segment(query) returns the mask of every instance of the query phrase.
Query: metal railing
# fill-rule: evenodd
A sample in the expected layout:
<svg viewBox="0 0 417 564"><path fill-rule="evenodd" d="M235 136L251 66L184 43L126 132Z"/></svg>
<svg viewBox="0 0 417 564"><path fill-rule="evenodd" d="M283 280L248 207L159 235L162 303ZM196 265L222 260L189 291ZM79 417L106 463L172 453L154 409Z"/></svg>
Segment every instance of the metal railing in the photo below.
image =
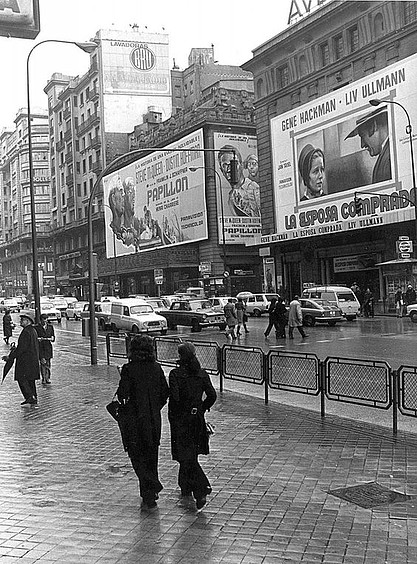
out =
<svg viewBox="0 0 417 564"><path fill-rule="evenodd" d="M266 405L269 400L269 389L274 389L320 397L320 411L323 418L326 414L326 402L341 402L385 410L392 409L392 426L394 435L398 430L398 411L404 416L417 418L417 366L402 366L396 371L386 361L332 357L321 360L314 354L271 350L266 353L260 348L226 344L220 347L216 342L195 341L188 338L185 340L193 342L201 366L212 375L218 375L220 380L220 391L223 391L224 380L233 380L264 387L264 400ZM175 367L178 358L177 347L184 338L174 337L155 337L154 342L157 361L166 366ZM108 333L106 337L107 359L109 365L111 357L127 359L128 347L133 334Z"/></svg>

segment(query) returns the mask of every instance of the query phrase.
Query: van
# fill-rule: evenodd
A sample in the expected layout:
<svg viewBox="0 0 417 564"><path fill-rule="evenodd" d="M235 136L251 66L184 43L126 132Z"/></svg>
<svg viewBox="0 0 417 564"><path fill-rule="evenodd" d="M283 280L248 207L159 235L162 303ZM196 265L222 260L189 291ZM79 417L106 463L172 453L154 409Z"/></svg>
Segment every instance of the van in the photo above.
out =
<svg viewBox="0 0 417 564"><path fill-rule="evenodd" d="M273 298L278 299L279 295L275 293L259 293L254 294L249 292L239 292L236 297L241 298L245 301L246 307L246 313L252 316L259 317L263 314L268 312L268 310L270 303Z"/></svg>
<svg viewBox="0 0 417 564"><path fill-rule="evenodd" d="M129 333L153 333L158 332L164 335L167 333L167 322L166 318L154 312L153 308L144 299L128 298L116 300L111 302L110 324L113 331L123 331Z"/></svg>
<svg viewBox="0 0 417 564"><path fill-rule="evenodd" d="M302 297L312 299L317 299L326 300L336 305L341 310L344 317L349 321L355 320L360 311L360 304L355 294L350 288L341 286L332 286L317 286L308 288L303 291Z"/></svg>

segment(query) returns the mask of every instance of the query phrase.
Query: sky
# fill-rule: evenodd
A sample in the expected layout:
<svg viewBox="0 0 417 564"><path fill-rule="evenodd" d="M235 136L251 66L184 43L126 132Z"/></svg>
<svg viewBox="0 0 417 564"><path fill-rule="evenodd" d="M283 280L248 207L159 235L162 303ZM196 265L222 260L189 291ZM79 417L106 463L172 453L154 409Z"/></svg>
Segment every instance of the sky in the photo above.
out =
<svg viewBox="0 0 417 564"><path fill-rule="evenodd" d="M255 2L247 0L211 0L204 2L193 0L157 0L146 2L137 0L40 0L41 31L35 40L0 37L0 74L2 81L0 112L0 130L13 128L13 122L19 109L26 107L26 63L29 52L36 43L48 39L57 39L75 41L90 41L99 29L129 29L129 23L147 27L149 31L162 31L162 27L169 34L171 62L175 57L176 64L182 69L186 68L190 50L194 47L209 47L214 44L215 60L222 64L240 65L252 58L252 50L285 29L291 5L291 0L259 0ZM38 108L47 109L47 98L43 90L54 72L75 76L82 75L88 70L89 56L72 45L45 44L36 49L30 57L30 98L32 111Z"/></svg>

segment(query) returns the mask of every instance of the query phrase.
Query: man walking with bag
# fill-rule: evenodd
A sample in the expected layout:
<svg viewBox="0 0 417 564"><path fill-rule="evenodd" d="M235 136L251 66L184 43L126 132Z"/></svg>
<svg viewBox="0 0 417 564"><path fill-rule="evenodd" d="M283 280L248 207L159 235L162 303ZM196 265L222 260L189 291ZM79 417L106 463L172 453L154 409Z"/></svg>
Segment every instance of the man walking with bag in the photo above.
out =
<svg viewBox="0 0 417 564"><path fill-rule="evenodd" d="M303 325L303 320L301 306L298 295L295 295L293 301L291 301L289 308L289 317L288 321L289 329L289 339L293 339L294 328L297 328L303 339L309 336L304 332Z"/></svg>
<svg viewBox="0 0 417 564"><path fill-rule="evenodd" d="M51 360L53 356L53 349L52 344L55 340L55 335L53 325L47 322L47 317L45 314L41 314L39 324L35 326L38 336L40 364L40 368L42 379L42 384L51 384Z"/></svg>

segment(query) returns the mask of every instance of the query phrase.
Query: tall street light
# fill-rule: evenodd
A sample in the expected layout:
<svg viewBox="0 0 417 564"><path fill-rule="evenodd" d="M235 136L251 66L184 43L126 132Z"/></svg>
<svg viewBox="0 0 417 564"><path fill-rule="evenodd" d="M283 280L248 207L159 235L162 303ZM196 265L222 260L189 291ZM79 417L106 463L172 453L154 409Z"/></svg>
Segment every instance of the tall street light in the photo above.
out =
<svg viewBox="0 0 417 564"><path fill-rule="evenodd" d="M40 315L40 292L39 283L38 260L38 246L36 226L35 193L33 173L32 139L31 120L30 87L30 68L29 64L31 55L36 48L41 45L47 43L56 43L71 44L75 45L85 52L91 53L97 48L97 44L92 42L80 42L51 39L38 42L29 52L26 62L26 86L27 102L28 134L29 168L29 179L30 197L31 219L32 245L32 257L33 263L32 282L35 306L35 319L38 324Z"/></svg>
<svg viewBox="0 0 417 564"><path fill-rule="evenodd" d="M409 114L406 108L400 103L396 101L388 99L383 100L377 99L369 100L370 105L374 106L378 106L382 103L389 103L401 107L405 113L408 121L405 131L409 136L410 152L411 166L412 174L413 190L413 194L414 202L410 200L405 199L411 203L414 203L415 210L415 238L416 236L415 244L417 249L417 220L416 183L415 166L413 146L412 126Z"/></svg>
<svg viewBox="0 0 417 564"><path fill-rule="evenodd" d="M197 167L189 167L190 172L195 172L199 169L206 170L210 170L215 173L218 180L219 186L220 196L221 214L221 226L222 238L223 260L223 277L227 277L228 275L226 255L225 225L224 217L223 194L221 178L217 170L213 167L204 167L201 166ZM230 293L229 291L225 293Z"/></svg>

